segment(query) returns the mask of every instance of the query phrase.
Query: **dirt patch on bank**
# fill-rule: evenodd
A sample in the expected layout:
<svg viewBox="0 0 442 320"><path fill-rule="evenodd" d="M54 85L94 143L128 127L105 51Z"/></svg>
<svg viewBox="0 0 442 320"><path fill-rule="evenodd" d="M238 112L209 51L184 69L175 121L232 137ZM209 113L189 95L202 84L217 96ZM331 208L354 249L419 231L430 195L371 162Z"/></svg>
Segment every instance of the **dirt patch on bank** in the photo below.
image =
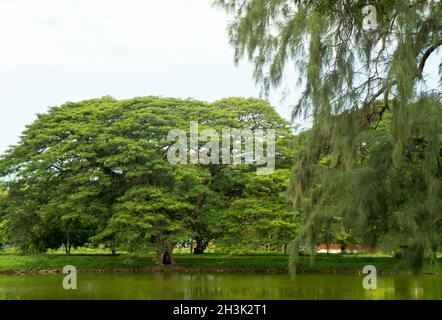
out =
<svg viewBox="0 0 442 320"><path fill-rule="evenodd" d="M288 273L288 269L246 268L190 268L174 265L176 266L155 266L143 268L78 268L77 273L157 273L161 272L166 273L275 273ZM14 275L35 274L61 274L63 269L17 269L15 270L0 270L0 274ZM296 271L300 274L312 273L321 274L355 274L360 275L362 274L361 270L301 270ZM388 275L409 274L411 272L403 272L378 270L378 274ZM438 272L422 272L422 274L431 275L438 275L442 274Z"/></svg>

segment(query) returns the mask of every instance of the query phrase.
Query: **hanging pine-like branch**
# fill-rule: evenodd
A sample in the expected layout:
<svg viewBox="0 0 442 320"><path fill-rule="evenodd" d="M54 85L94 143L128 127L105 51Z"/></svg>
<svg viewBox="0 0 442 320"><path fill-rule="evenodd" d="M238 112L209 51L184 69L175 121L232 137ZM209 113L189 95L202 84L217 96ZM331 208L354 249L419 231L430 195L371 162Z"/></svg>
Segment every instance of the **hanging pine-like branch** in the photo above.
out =
<svg viewBox="0 0 442 320"><path fill-rule="evenodd" d="M307 132L308 142L293 171L289 194L294 206L304 212L304 223L296 244L307 239L314 245L323 227L335 221L332 217L339 217L343 228L357 234L360 241L372 244L381 243L386 249L408 258L415 270L419 270L425 258L433 258L442 241L442 111L440 87L429 89L426 73L429 59L441 59L438 50L442 44L442 7L440 1L417 1L389 0L367 1L333 0L318 1L310 0L221 0L214 2L235 15L228 29L230 42L234 46L236 63L245 56L255 64L254 76L266 95L271 88L279 86L289 67L295 67L304 94L293 109L293 119L308 117L312 118L312 128ZM376 24L373 30L364 29L365 8L369 3L376 9ZM440 70L438 82L442 83Z"/></svg>

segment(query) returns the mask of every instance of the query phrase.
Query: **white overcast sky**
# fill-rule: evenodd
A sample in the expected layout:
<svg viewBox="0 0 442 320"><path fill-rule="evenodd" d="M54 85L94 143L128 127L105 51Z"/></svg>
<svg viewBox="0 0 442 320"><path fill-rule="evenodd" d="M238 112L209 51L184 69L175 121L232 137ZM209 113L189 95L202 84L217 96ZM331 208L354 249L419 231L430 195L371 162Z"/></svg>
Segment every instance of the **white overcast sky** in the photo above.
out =
<svg viewBox="0 0 442 320"><path fill-rule="evenodd" d="M67 101L77 101L109 95L119 99L151 95L191 98L209 101L231 96L259 97L259 89L252 79L252 66L245 62L236 67L233 62L233 50L228 43L226 29L228 18L223 10L212 7L210 0L0 0L0 153L10 145L17 143L23 128L35 119L35 114L45 112L49 106L59 105ZM273 103L284 117L289 119L289 106L283 106L276 97Z"/></svg>
<svg viewBox="0 0 442 320"><path fill-rule="evenodd" d="M236 67L233 62L233 50L228 43L226 28L229 19L223 10L211 7L211 0L0 0L0 152L4 151L8 146L17 142L24 127L35 119L35 114L45 112L49 106L59 105L67 101L77 101L109 95L119 99L151 95L200 99L210 101L231 96L259 97L259 89L252 79L252 66L245 61ZM280 102L281 93L275 93L270 98L272 103L284 118L289 119L291 99Z"/></svg>

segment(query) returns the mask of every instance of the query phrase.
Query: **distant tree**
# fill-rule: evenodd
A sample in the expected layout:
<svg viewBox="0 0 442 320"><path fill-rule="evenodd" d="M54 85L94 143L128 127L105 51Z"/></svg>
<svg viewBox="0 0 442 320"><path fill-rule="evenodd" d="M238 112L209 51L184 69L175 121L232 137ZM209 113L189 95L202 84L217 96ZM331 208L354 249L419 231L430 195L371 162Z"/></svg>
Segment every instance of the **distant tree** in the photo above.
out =
<svg viewBox="0 0 442 320"><path fill-rule="evenodd" d="M264 176L258 176L253 173L247 174L244 195L234 200L228 208L225 215L222 217L221 224L224 229L221 236L220 242L229 248L239 250L243 249L268 250L266 251L274 250L286 252L288 243L296 236L297 231L300 221L300 215L291 209L287 197L287 186L289 179L290 171L287 169L277 169L272 175Z"/></svg>
<svg viewBox="0 0 442 320"><path fill-rule="evenodd" d="M8 195L5 186L2 184L0 184L0 250L5 245L7 241L6 236L8 220L7 219L7 205L6 200Z"/></svg>
<svg viewBox="0 0 442 320"><path fill-rule="evenodd" d="M199 165L199 170L207 171L207 177L204 181L204 187L196 202L191 214L191 227L194 232L194 238L196 245L193 252L197 254L203 253L210 241L215 241L223 236L224 229L220 222L225 220L226 211L235 200L243 197L248 177L256 175L256 167L249 165L226 165L221 163L220 165ZM293 162L293 136L289 124L265 101L256 99L228 98L214 102L206 113L200 113L201 130L208 128L215 129L220 134L225 127L255 131L259 129L267 130L272 128L276 133L275 147L276 153L276 168L289 168ZM281 199L286 206L286 198Z"/></svg>
<svg viewBox="0 0 442 320"><path fill-rule="evenodd" d="M220 166L214 165L209 168L210 173L204 183L207 187L200 195L197 200L196 204L190 216L191 217L190 224L194 239L196 244L193 250L193 254L202 254L208 246L210 242L216 241L223 236L223 227L222 223L227 210L234 199L242 196L245 185L244 173L251 168L241 166L234 168L227 166ZM200 170L204 170L202 167Z"/></svg>

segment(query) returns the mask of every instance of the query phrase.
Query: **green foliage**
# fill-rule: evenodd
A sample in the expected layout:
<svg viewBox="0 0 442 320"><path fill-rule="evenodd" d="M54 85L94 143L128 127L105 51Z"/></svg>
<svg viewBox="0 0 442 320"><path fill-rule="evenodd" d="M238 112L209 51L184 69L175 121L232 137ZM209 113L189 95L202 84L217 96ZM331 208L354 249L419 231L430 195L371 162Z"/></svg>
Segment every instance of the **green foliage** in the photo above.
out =
<svg viewBox="0 0 442 320"><path fill-rule="evenodd" d="M247 183L244 189L244 196L236 198L231 204L227 210L225 215L221 218L221 224L223 228L222 237L220 241L221 245L231 248L250 248L256 250L262 249L273 250L281 250L285 251L287 244L295 237L299 222L299 215L292 211L289 206L286 191L290 173L289 169L276 169L272 175L266 176L258 176L253 173L247 174Z"/></svg>
<svg viewBox="0 0 442 320"><path fill-rule="evenodd" d="M90 241L96 245L105 244L115 254L117 250L142 251L154 249L160 254L170 254L176 244L195 238L203 252L208 243L220 237L223 229L219 222L232 201L243 196L243 190L257 169L251 165L171 165L167 159L167 151L172 142L168 141L167 135L171 129L181 129L189 133L189 121L197 121L201 130L211 128L220 133L223 127L242 129L276 129L277 158L276 165L291 166L290 142L292 137L290 127L267 102L255 99L231 98L218 101L211 104L194 100L148 97L119 101L109 97L52 107L46 114L41 114L23 133L20 142L9 150L0 160L1 175L6 178L8 192L7 201L8 241L24 251L43 251L64 246L68 255L71 249ZM287 200L281 198L279 208L287 211Z"/></svg>
<svg viewBox="0 0 442 320"><path fill-rule="evenodd" d="M6 237L8 222L10 222L6 219L7 209L6 201L7 199L7 195L8 195L3 185L0 185L0 251L4 245L5 245L7 240Z"/></svg>
<svg viewBox="0 0 442 320"><path fill-rule="evenodd" d="M229 39L235 50L235 62L245 56L255 64L255 80L263 84L264 93L280 84L289 66L295 66L304 93L293 111L293 118L311 117L312 129L306 134L307 142L295 165L290 190L290 196L295 207L303 212L304 218L297 242L307 238L314 244L333 223L333 217L341 217L346 230L351 229L367 243L379 242L390 250L399 251L408 258L415 269L419 270L424 258L433 258L442 241L442 178L441 138L442 134L441 96L439 90L429 90L424 71L427 60L442 44L442 7L439 1L410 1L388 0L370 1L376 8L378 25L376 30L364 30L362 9L368 1L339 1L219 0L217 4L235 15L229 27Z"/></svg>
<svg viewBox="0 0 442 320"><path fill-rule="evenodd" d="M72 255L68 257L60 254L34 254L24 255L0 253L0 270L61 270L66 264L73 264L80 270L97 270L102 271L143 269L147 270L154 266L151 255L122 255L116 256L106 255L78 254L73 251ZM216 254L195 255L183 254L176 254L175 258L179 266L191 270L206 270L260 272L267 271L288 272L288 255L271 253L259 254L247 254L242 255ZM359 273L365 265L376 265L379 273L385 272L390 274L394 272L403 271L398 268L398 259L386 256L337 255L317 255L315 264L311 264L311 258L307 256L300 256L298 263L298 271L303 272L342 273ZM442 273L442 258L438 258L438 264L424 266L424 271Z"/></svg>

